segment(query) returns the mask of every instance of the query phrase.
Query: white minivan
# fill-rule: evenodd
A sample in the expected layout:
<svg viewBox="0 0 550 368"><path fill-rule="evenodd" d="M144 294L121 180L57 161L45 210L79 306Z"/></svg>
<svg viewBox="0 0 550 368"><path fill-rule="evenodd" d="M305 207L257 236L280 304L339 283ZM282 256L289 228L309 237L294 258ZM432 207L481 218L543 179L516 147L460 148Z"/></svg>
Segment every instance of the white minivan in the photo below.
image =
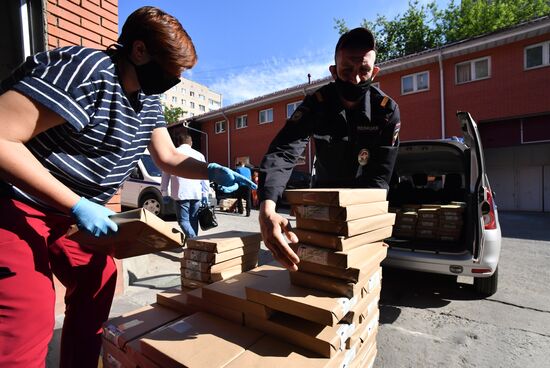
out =
<svg viewBox="0 0 550 368"><path fill-rule="evenodd" d="M455 201L465 205L462 234L456 241L441 241L394 236L386 241L390 247L383 265L419 271L451 275L460 275L474 277L474 290L481 295L488 296L496 293L498 281L498 265L501 249L501 233L497 209L487 175L480 135L475 122L468 112L458 112L457 116L464 139L430 140L401 142L394 170L394 178L398 178L390 187L388 198L391 206L397 208L406 204L423 205L433 203L451 203ZM426 176L438 179L426 184Z"/></svg>

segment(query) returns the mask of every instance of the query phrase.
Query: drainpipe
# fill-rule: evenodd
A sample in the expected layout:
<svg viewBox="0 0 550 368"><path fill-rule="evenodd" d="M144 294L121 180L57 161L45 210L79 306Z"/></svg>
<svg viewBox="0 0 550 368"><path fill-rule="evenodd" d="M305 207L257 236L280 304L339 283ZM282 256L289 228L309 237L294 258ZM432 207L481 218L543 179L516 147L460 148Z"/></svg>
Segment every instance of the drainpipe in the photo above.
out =
<svg viewBox="0 0 550 368"><path fill-rule="evenodd" d="M438 56L439 65L440 79L440 99L441 121L441 139L445 139L445 130L446 126L445 119L445 103L444 80L444 73L442 59L442 52L440 49Z"/></svg>
<svg viewBox="0 0 550 368"><path fill-rule="evenodd" d="M230 136L230 123L228 118L222 108L221 113L225 120L227 124L227 167L232 168L231 163L231 158L230 153L231 149Z"/></svg>

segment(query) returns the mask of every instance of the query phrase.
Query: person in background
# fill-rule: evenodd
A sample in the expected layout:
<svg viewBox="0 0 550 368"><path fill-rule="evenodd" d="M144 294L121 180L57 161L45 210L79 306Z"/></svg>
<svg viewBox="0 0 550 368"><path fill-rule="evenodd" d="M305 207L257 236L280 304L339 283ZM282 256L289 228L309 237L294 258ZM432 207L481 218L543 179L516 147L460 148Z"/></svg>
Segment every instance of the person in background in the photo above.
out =
<svg viewBox="0 0 550 368"><path fill-rule="evenodd" d="M254 209L258 209L259 205L259 203L257 189L252 189L251 192L252 201L252 205ZM258 184L259 179L259 175L258 171L253 171L252 176L252 181L256 184Z"/></svg>
<svg viewBox="0 0 550 368"><path fill-rule="evenodd" d="M375 65L376 49L374 36L367 28L356 28L341 35L335 48L335 65L329 66L334 82L324 86L305 98L272 142L260 166L259 196L260 204L259 220L264 242L279 262L290 270L297 270L299 258L286 241L283 233L292 244L299 241L288 225L288 220L276 213L276 204L283 192L293 169L311 136L315 144L316 153L314 187L323 188L383 188L388 189L394 166L399 143L400 118L399 109L395 102L372 84L380 68Z"/></svg>
<svg viewBox="0 0 550 368"><path fill-rule="evenodd" d="M55 297L53 281L54 274L66 288L65 303L66 307L61 340L60 367L98 367L102 325L108 318L116 284L116 266L112 257L101 254L66 238L67 229L75 222L80 229L97 237L107 237L117 232L118 226L108 217L114 213L104 206L130 174L147 148L160 170L177 176L209 180L230 188L245 185L256 186L250 180L219 164L201 162L178 151L172 142L167 129L158 95L179 83L182 72L194 66L197 58L192 40L176 18L155 7L146 6L138 9L130 15L124 24L117 44L103 51L79 46L68 46L32 55L0 85L0 367L43 367L53 332Z"/></svg>
<svg viewBox="0 0 550 368"><path fill-rule="evenodd" d="M243 185L239 187L237 193L237 208L239 213L243 215L243 200L245 200L246 217L249 217L251 209L251 190L249 186ZM246 167L244 162L240 161L237 165L235 171L241 175L246 178L251 179L251 170L247 167Z"/></svg>
<svg viewBox="0 0 550 368"><path fill-rule="evenodd" d="M164 197L168 196L168 186L170 183L170 197L176 201L176 215L179 225L188 238L193 238L198 235L199 219L198 220L199 209L201 205L208 206L209 181L205 180L189 179L176 176L163 172L161 183L161 192ZM180 136L179 140L182 144L176 149L180 152L201 162L206 162L203 154L192 148L193 141L190 135L185 134Z"/></svg>

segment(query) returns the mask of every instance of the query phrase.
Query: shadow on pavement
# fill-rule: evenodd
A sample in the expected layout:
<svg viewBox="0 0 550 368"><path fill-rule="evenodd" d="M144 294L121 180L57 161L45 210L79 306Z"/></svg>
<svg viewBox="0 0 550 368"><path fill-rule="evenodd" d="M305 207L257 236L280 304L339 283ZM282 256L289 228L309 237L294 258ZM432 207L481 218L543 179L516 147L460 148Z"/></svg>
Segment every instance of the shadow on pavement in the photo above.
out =
<svg viewBox="0 0 550 368"><path fill-rule="evenodd" d="M533 240L540 241L550 241L550 229L548 228L550 225L550 213L532 212L511 212L499 211L499 222L501 226L502 237Z"/></svg>

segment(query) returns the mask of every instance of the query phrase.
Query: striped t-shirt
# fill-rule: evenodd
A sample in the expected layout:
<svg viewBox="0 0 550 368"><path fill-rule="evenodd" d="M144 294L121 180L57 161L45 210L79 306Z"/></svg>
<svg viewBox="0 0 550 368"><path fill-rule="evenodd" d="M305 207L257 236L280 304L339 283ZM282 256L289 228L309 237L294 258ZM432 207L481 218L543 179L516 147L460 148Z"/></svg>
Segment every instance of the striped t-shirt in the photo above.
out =
<svg viewBox="0 0 550 368"><path fill-rule="evenodd" d="M158 96L139 95L140 110L136 112L125 95L118 76L117 66L107 52L78 46L69 46L33 55L9 78L3 82L1 91L13 89L40 103L60 115L67 122L39 134L25 145L49 171L55 177L76 193L97 203L107 202L134 168L150 141L152 130L166 125ZM17 188L13 188L18 195L27 196Z"/></svg>

